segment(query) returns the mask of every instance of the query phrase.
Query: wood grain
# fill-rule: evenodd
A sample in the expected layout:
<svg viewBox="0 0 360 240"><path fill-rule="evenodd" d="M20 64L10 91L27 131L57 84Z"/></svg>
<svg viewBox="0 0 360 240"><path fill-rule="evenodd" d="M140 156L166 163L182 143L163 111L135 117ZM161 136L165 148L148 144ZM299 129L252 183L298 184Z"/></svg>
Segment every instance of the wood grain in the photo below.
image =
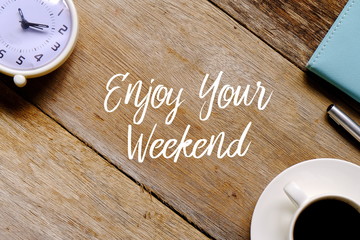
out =
<svg viewBox="0 0 360 240"><path fill-rule="evenodd" d="M290 0L265 1L257 0L210 0L215 4L225 11L252 32L303 70L305 69L306 64L324 36L339 14L348 0L333 1Z"/></svg>
<svg viewBox="0 0 360 240"><path fill-rule="evenodd" d="M90 149L33 106L13 94L1 82L0 109L0 212L0 239L37 239L149 239L207 239L207 238L165 206L142 189Z"/></svg>
<svg viewBox="0 0 360 240"><path fill-rule="evenodd" d="M189 220L217 239L248 239L251 217L256 201L267 184L278 174L289 166L302 161L319 157L330 157L341 158L359 164L359 144L349 137L338 134L325 117L325 109L336 97L319 93L313 80L271 48L210 3L206 1L112 1L77 0L81 30L78 44L74 53L66 64L57 71L45 77L33 81L20 93L61 124L66 129L81 139L112 163L149 189ZM224 130L227 137L226 145L233 139L239 138L244 128L250 120L253 124L247 138L253 144L245 157L218 159L215 154L198 159L181 157L177 163L165 158L152 159L148 156L142 164L127 158L127 129L136 110L132 104L125 106L111 114L104 111L103 102L107 92L105 87L108 80L115 73L131 73L123 86L141 79L145 86L143 93L151 86L150 79L156 79L152 85L161 84L176 89L184 88L184 101L174 122L169 126L164 124L164 119L170 108L149 110L143 123L134 127L134 135L149 134L155 123L160 124L153 138L180 139L188 123L192 126L188 136L193 139L207 138ZM224 71L222 83L234 86L256 85L256 81L261 81L268 91L275 92L266 110L259 112L254 105L248 107L242 106L223 109L215 108L210 119L204 122L199 120L198 114L202 104L197 95L202 81L207 72L213 81L220 71ZM124 97L124 88L120 95Z"/></svg>

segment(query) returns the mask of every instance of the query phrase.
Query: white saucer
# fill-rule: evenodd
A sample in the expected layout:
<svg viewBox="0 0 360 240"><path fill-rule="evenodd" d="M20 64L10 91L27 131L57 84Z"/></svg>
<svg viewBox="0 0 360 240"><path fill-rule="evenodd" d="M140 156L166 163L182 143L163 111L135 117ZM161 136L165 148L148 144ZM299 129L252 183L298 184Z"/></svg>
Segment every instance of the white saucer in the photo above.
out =
<svg viewBox="0 0 360 240"><path fill-rule="evenodd" d="M314 159L297 164L285 170L271 181L261 195L256 205L253 215L251 225L251 240L287 240L288 238L290 221L296 209L292 202L288 199L283 190L283 186L292 181L296 182L307 195L311 196L324 193L334 194L339 193L356 200L360 201L360 167L352 163L336 159Z"/></svg>

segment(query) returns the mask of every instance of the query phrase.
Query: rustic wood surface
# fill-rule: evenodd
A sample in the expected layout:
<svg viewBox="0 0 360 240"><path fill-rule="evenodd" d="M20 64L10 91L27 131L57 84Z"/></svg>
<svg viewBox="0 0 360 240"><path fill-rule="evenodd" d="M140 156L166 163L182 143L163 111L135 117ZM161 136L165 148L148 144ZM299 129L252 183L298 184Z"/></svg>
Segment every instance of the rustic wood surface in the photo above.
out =
<svg viewBox="0 0 360 240"><path fill-rule="evenodd" d="M2 144L0 163L0 184L1 188L0 203L0 239L206 239L206 237L124 175L93 151L37 109L16 96L1 84L2 92L0 99L0 105L2 110L0 114L0 140Z"/></svg>
<svg viewBox="0 0 360 240"><path fill-rule="evenodd" d="M283 55L303 70L310 57L348 0L315 1L307 0L279 0L273 1L251 0L210 0L226 12L248 29Z"/></svg>
<svg viewBox="0 0 360 240"><path fill-rule="evenodd" d="M36 108L12 93L1 82L0 108L0 144L0 239L139 239L207 239L205 236L141 188L93 151Z"/></svg>
<svg viewBox="0 0 360 240"><path fill-rule="evenodd" d="M250 220L257 200L265 186L278 174L289 166L305 160L320 157L331 157L345 159L360 165L359 144L343 131L337 128L326 118L325 111L330 102L342 103L333 92L337 91L316 78L306 74L298 68L307 60L336 15L340 12L342 3L322 2L322 13L316 16L321 22L315 30L303 31L304 26L315 20L309 17L315 11L300 8L299 19L295 18L296 8L280 22L277 17L287 10L271 12L272 1L260 4L221 2L216 2L241 22L237 22L210 2L182 0L178 1L113 1L77 0L81 30L77 46L72 56L60 69L47 76L31 81L28 87L16 91L72 134L83 142L174 210L190 223L203 230L205 234L216 239L249 239ZM227 139L226 144L239 137L249 121L253 123L246 140L252 142L248 152L244 157L218 159L215 154L198 159L181 157L176 164L170 159L146 157L143 164L127 158L127 133L129 124L133 125L135 136L143 133L148 136L155 123L159 124L153 138L180 139L187 125L191 125L189 137L195 140L209 137L224 131ZM157 84L162 84L177 91L184 87L183 102L172 125L164 125L164 119L171 108L149 109L142 124L134 126L132 119L136 109L133 105L122 106L114 113L105 113L103 102L107 92L105 88L107 82L114 74L130 72L119 96L124 97L126 85L143 79L145 90ZM258 111L255 105L247 107L243 105L221 109L215 107L209 120L204 122L199 120L198 114L203 102L197 96L202 81L207 72L214 81L220 71L224 71L221 86L228 84L234 86L256 85L259 80L273 96L265 111ZM121 187L124 176L93 153L87 153L95 160L91 166L79 164L77 172L93 169L92 183L99 188L106 187L112 194L129 189L134 192L135 186ZM62 144L76 142L71 151L91 151L61 131L60 135L65 135ZM140 217L144 215L142 207L133 203L125 209L128 214ZM112 219L110 215L104 224L88 224L88 229L106 229ZM109 166L109 172L99 180L97 176L97 166ZM279 34L262 30L266 22L278 30ZM235 5L243 11L248 8L241 18L231 12ZM345 105L344 109L358 121L356 110ZM141 227L153 233L158 229L157 223ZM112 212L120 200L115 197L107 211ZM176 233L183 237L188 226L179 224L183 227ZM81 182L76 171L68 182L76 181ZM103 207L102 201L93 201L94 209ZM134 221L124 227L131 230L137 226ZM69 155L65 150L59 149L63 157ZM85 221L91 221L92 217L81 215ZM169 237L165 232L159 232L158 236ZM69 168L58 168L59 174ZM296 56L294 48L302 50ZM34 219L22 220L33 224ZM43 151L37 144L35 151ZM53 158L48 164L58 163ZM156 202L155 206L167 211ZM44 125L40 123L28 129ZM145 197L140 194L138 202ZM15 142L23 143L19 137ZM18 121L10 118L9 123ZM190 230L189 235L198 233ZM288 24L288 18L295 19ZM152 85L149 79L156 79ZM133 239L143 239L138 235ZM48 178L52 173L45 173Z"/></svg>

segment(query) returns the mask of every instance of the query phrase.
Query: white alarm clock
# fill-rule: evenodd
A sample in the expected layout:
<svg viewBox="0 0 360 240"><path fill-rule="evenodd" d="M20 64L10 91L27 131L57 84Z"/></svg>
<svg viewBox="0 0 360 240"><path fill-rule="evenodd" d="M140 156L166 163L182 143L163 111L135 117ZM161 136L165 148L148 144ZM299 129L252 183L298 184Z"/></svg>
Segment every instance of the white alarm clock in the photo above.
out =
<svg viewBox="0 0 360 240"><path fill-rule="evenodd" d="M76 43L78 32L78 18L75 7L72 0L0 0L0 72L14 77L14 81L17 86L21 87L25 86L27 82L26 78L32 78L44 75L54 70L64 63L71 53Z"/></svg>

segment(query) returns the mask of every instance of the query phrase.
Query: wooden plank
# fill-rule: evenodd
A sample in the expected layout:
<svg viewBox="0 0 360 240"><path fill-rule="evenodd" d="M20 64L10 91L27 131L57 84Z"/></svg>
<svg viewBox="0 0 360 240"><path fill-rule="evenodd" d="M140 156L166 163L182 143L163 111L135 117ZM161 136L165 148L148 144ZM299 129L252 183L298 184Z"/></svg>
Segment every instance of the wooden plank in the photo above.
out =
<svg viewBox="0 0 360 240"><path fill-rule="evenodd" d="M332 24L348 0L332 1L328 1L294 0L290 1L286 0L268 1L254 0L210 0L215 4L221 8L247 28L299 67L304 70L307 62Z"/></svg>
<svg viewBox="0 0 360 240"><path fill-rule="evenodd" d="M79 42L72 57L62 68L50 75L33 81L20 93L69 130L137 181L143 184L188 219L217 239L249 239L250 219L256 202L265 186L280 172L293 164L309 159L320 157L330 157L341 158L359 164L359 145L349 137L340 136L325 117L325 108L335 100L334 96L320 94L307 79L307 75L207 1L112 1L78 0L77 4L80 16L81 29ZM233 139L239 139L249 121L253 123L246 138L246 143L252 142L248 152L244 157L227 157L220 159L214 154L197 159L184 157L182 153L177 163L163 157L153 159L147 155L143 163L138 163L136 159L130 160L128 156L128 125L132 125L134 133L131 143L135 144L139 135L143 133L147 139L154 125L158 124L154 138L181 139L187 124L191 125L188 137L195 140L206 139L223 131L226 135L226 147ZM130 72L125 82L115 81L123 87L112 99L117 104L116 96L124 98L128 85L143 79L142 97L152 87L161 84L178 92L183 87L182 103L172 124L167 126L163 121L174 106L148 110L144 121L139 125L133 124L133 117L137 109L133 104L123 105L112 113L105 112L103 105L107 93L106 84L113 74ZM256 105L247 106L229 106L225 110L215 106L208 121L199 121L199 112L205 100L198 99L199 90L206 73L210 74L212 82L221 71L225 71L220 85L242 86L251 85L253 90L259 80L268 93L273 92L271 102L264 111L259 111Z"/></svg>
<svg viewBox="0 0 360 240"><path fill-rule="evenodd" d="M149 194L142 189L115 168L37 109L15 95L1 83L0 108L0 239L177 239L205 239L207 238Z"/></svg>

